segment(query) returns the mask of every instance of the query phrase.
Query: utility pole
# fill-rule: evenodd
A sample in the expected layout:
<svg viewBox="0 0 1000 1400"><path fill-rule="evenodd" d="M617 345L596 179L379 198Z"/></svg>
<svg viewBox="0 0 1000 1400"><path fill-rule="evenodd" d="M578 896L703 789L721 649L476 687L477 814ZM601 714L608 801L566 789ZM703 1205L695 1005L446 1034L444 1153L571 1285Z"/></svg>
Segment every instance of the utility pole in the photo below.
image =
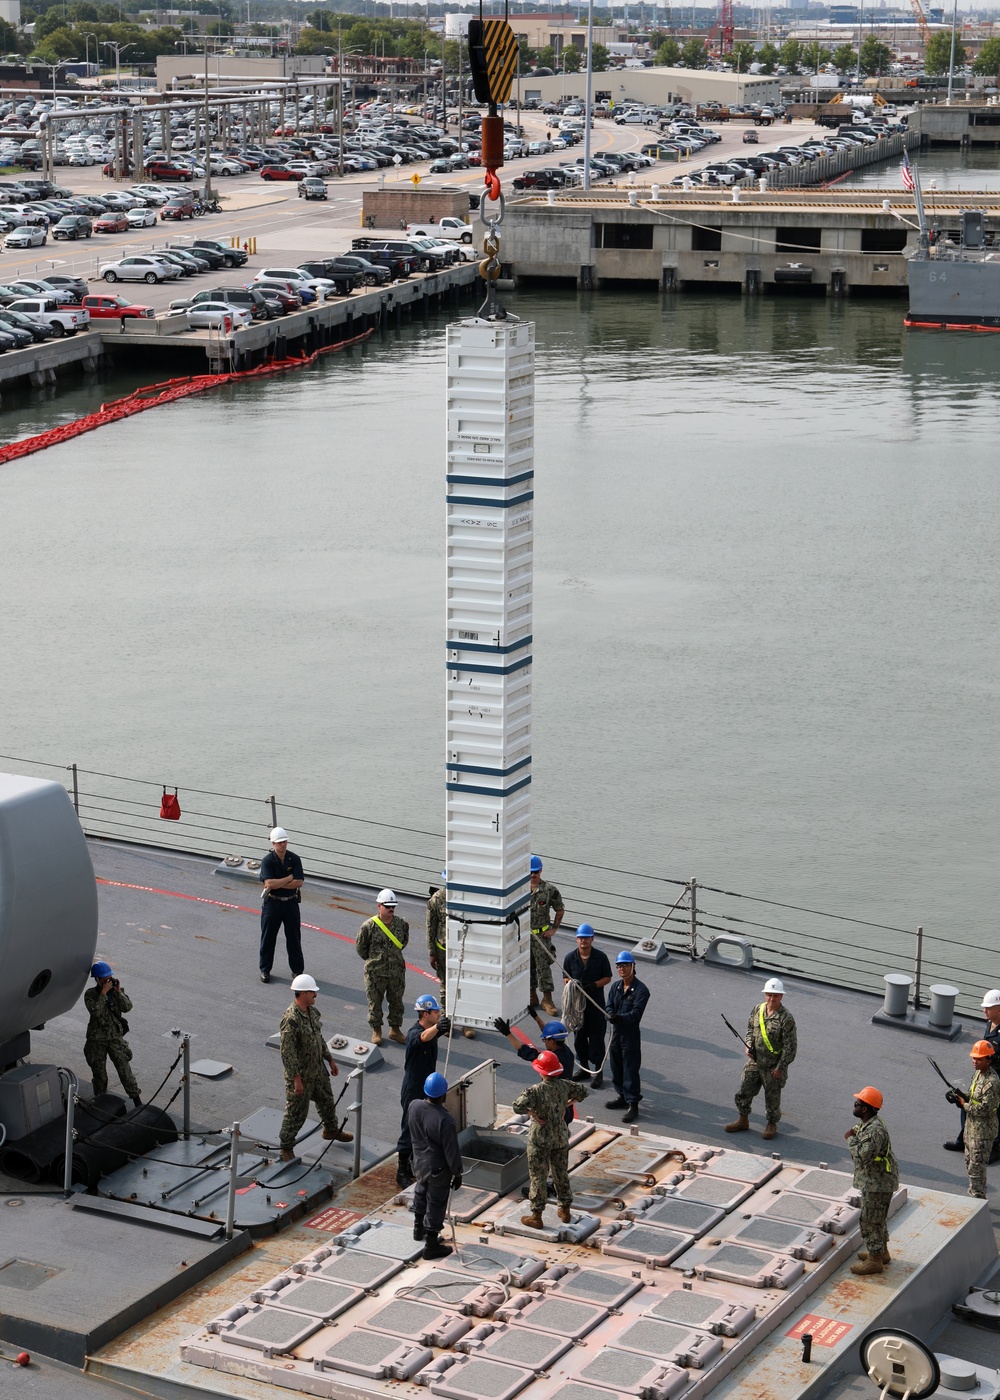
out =
<svg viewBox="0 0 1000 1400"><path fill-rule="evenodd" d="M948 85L947 104L951 106L953 95L953 90L956 44L957 6L957 0L954 0L953 9L952 27L950 53Z"/></svg>
<svg viewBox="0 0 1000 1400"><path fill-rule="evenodd" d="M204 118L205 124L205 182L203 193L206 201L210 201L213 197L210 164L211 156L209 126L210 119L208 50L208 37L206 33L204 45L204 82L205 94L204 98L205 108Z"/></svg>

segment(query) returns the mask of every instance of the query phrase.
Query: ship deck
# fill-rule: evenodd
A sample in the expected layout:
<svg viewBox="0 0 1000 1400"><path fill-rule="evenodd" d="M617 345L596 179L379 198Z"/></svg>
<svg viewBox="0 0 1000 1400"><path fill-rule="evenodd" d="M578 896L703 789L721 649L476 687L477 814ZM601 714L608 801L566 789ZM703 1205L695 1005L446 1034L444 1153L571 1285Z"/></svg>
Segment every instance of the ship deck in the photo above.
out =
<svg viewBox="0 0 1000 1400"><path fill-rule="evenodd" d="M768 1156L776 1148L787 1163L849 1171L844 1132L850 1125L853 1092L875 1082L886 1096L885 1116L911 1199L900 1215L900 1230L922 1191L932 1220L961 1222L983 1212L966 1200L962 1157L942 1151L942 1141L957 1131L957 1119L924 1057L929 1051L957 1078L968 1076L968 1050L979 1029L971 1022L950 1046L871 1024L881 998L788 979L786 1004L798 1020L800 1049L786 1088L780 1134L770 1145L761 1143L762 1114L755 1116L751 1133L734 1138L724 1133L744 1056L719 1017L723 1012L741 1029L760 992L761 974L711 967L674 956L659 965L641 964L638 973L654 990L644 1024L642 1133ZM257 977L258 888L246 879L217 875L214 859L94 840L90 845L100 887L99 956L112 962L135 1003L130 1040L139 1084L147 1091L159 1083L177 1050L172 1028L193 1032L192 1058L231 1063L233 1072L217 1080L194 1078L191 1119L197 1132L211 1135L262 1106L282 1110L283 1088L279 1057L266 1045L291 997L279 949L272 985L262 986ZM220 1312L222 1296L237 1300L317 1245L317 1230L301 1221L267 1240L97 1352L96 1365L117 1380L149 1390L152 1373L178 1365L179 1343ZM332 882L309 881L302 906L306 965L320 983L325 1033L360 1038L366 1029L362 966L352 945L356 928L372 911L371 892ZM364 1131L367 1161L390 1150L398 1131L402 1047L385 1043L384 1062L366 1075ZM532 1074L498 1036L479 1032L476 1039L452 1038L448 1071L453 1079L488 1057L497 1059L497 1097L508 1103ZM82 1050L86 1020L82 1005L33 1034L32 1061L67 1065L86 1076ZM337 1146L323 1160L342 1183L333 1205L368 1212L392 1194L393 1170L382 1166L349 1186L350 1150ZM24 1392L36 1400L57 1400L105 1389L105 1383L43 1361ZM407 1000L436 986L427 965L422 901L401 893L401 911L411 924ZM202 1394L209 1379L224 1394L263 1395L260 1384L190 1366L200 1379L161 1394ZM946 1344L955 1354L972 1356L978 1346L1000 1366L997 1340L962 1326L968 1338ZM43 1261L60 1248L57 1210L27 1257ZM907 1273L918 1273L932 1250L920 1230L901 1256ZM626 1132L603 1104L610 1091L593 1094L582 1110L615 1131ZM958 1292L942 1276L932 1303L943 1320ZM30 1195L18 1182L0 1178L0 1202ZM797 1394L774 1374L769 1400ZM163 1104L176 1086L176 1070L157 1101ZM0 1286L0 1314L16 1301ZM885 1279L863 1280L864 1287L896 1288ZM44 1312L45 1283L32 1300ZM160 1357L152 1370L134 1357ZM840 1287L842 1268L823 1288ZM101 1221L96 1221L95 1248L101 1249ZM572 945L568 935L559 939L560 954ZM728 1396L728 1381L714 1393ZM822 1313L816 1297L808 1310Z"/></svg>

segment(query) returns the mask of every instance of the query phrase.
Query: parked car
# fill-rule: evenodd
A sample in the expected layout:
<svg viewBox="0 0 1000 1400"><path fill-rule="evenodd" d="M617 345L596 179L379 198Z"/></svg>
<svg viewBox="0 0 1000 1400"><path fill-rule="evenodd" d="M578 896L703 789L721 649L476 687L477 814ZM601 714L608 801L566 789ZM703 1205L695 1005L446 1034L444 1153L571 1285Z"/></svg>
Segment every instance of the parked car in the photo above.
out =
<svg viewBox="0 0 1000 1400"><path fill-rule="evenodd" d="M358 274L366 286L382 286L392 281L392 274L389 268L370 261L360 255L344 255L330 260L331 272L346 271Z"/></svg>
<svg viewBox="0 0 1000 1400"><path fill-rule="evenodd" d="M77 214L71 214L63 217L54 225L51 231L54 239L76 240L80 238L92 236L93 230L93 224L90 218Z"/></svg>
<svg viewBox="0 0 1000 1400"><path fill-rule="evenodd" d="M80 299L73 290L38 278L20 278L10 284L8 290L14 294L15 298L32 297L49 297L55 299L60 305L77 305Z"/></svg>
<svg viewBox="0 0 1000 1400"><path fill-rule="evenodd" d="M146 319L153 318L155 314L153 307L131 302L122 295L107 294L88 294L83 298L82 305L89 312L91 319L128 319L139 318Z"/></svg>
<svg viewBox="0 0 1000 1400"><path fill-rule="evenodd" d="M159 218L163 221L169 220L194 219L196 211L195 199L189 195L185 195L172 198L161 208Z"/></svg>
<svg viewBox="0 0 1000 1400"><path fill-rule="evenodd" d="M192 251L202 248L215 252L222 256L225 267L244 266L248 260L248 253L241 248L227 246L215 240L199 238L192 241Z"/></svg>
<svg viewBox="0 0 1000 1400"><path fill-rule="evenodd" d="M148 206L142 205L129 210L126 216L128 227L131 229L155 226L157 221L156 210Z"/></svg>
<svg viewBox="0 0 1000 1400"><path fill-rule="evenodd" d="M38 343L43 342L51 336L51 330L21 313L4 306L0 308L0 323L5 331L16 331L25 333L27 337L26 343Z"/></svg>
<svg viewBox="0 0 1000 1400"><path fill-rule="evenodd" d="M3 244L4 248L24 248L41 246L47 243L47 228L28 225L23 225L13 229L5 235Z"/></svg>
<svg viewBox="0 0 1000 1400"><path fill-rule="evenodd" d="M70 274L49 273L44 279L40 279L37 284L40 293L45 295L56 294L68 304L81 304L83 296L88 293L88 283L86 279Z"/></svg>
<svg viewBox="0 0 1000 1400"><path fill-rule="evenodd" d="M234 330L251 325L252 317L249 312L227 302L214 300L191 304L187 312L189 325L194 328L206 328L226 330L227 326Z"/></svg>
<svg viewBox="0 0 1000 1400"><path fill-rule="evenodd" d="M465 221L454 216L444 216L438 221L407 224L406 232L408 237L430 238L435 240L446 239L456 240L467 244L472 242L473 236L470 225Z"/></svg>
<svg viewBox="0 0 1000 1400"><path fill-rule="evenodd" d="M127 214L120 212L110 212L97 219L94 225L94 233L116 233L128 231L129 225Z"/></svg>
<svg viewBox="0 0 1000 1400"><path fill-rule="evenodd" d="M171 302L171 308L194 305L207 301L226 302L251 315L254 320L265 320L274 319L283 314L285 309L274 294L269 289L266 293L255 287L217 287L207 290L198 292L195 296L183 302ZM295 310L299 303L295 298Z"/></svg>
<svg viewBox="0 0 1000 1400"><path fill-rule="evenodd" d="M106 281L112 283L119 281L143 281L151 285L157 283L178 278L182 275L180 267L148 255L135 255L100 267L100 276Z"/></svg>
<svg viewBox="0 0 1000 1400"><path fill-rule="evenodd" d="M154 160L147 163L145 167L145 175L151 180L167 180L185 182L190 181L193 177L193 171L184 166L163 160ZM105 172L108 173L107 166Z"/></svg>
<svg viewBox="0 0 1000 1400"><path fill-rule="evenodd" d="M89 312L82 308L62 305L53 297L33 297L19 299L11 304L10 309L23 314L49 328L54 335L59 336L75 334L78 330L86 329L89 324Z"/></svg>
<svg viewBox="0 0 1000 1400"><path fill-rule="evenodd" d="M259 173L261 179L271 181L300 181L300 172L290 169L286 166L271 163L262 167Z"/></svg>

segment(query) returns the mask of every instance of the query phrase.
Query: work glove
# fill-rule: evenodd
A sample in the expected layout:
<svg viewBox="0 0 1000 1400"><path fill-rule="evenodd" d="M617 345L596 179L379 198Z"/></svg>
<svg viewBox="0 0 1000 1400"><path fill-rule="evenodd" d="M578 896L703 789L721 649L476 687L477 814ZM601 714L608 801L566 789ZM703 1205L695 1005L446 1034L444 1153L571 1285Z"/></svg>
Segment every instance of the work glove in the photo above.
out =
<svg viewBox="0 0 1000 1400"><path fill-rule="evenodd" d="M527 1010L527 1014L533 1018L537 1017L539 1013L539 1007L535 1004L529 1003Z"/></svg>
<svg viewBox="0 0 1000 1400"><path fill-rule="evenodd" d="M451 1185L451 1189L457 1191L463 1186L463 1178L461 1174L457 1174L452 1178Z"/></svg>
<svg viewBox="0 0 1000 1400"><path fill-rule="evenodd" d="M958 1094L953 1090L948 1090L945 1096L947 1101L956 1106L958 1102Z"/></svg>
<svg viewBox="0 0 1000 1400"><path fill-rule="evenodd" d="M442 1015L437 1024L437 1029L439 1036L446 1036L450 1034L451 1028L451 1020L447 1015Z"/></svg>
<svg viewBox="0 0 1000 1400"><path fill-rule="evenodd" d="M619 1018L617 1014L613 1013L606 1013L606 1018L607 1022L612 1024L618 1021Z"/></svg>
<svg viewBox="0 0 1000 1400"><path fill-rule="evenodd" d="M493 1023L496 1030L505 1037L511 1034L511 1022L500 1017L496 1017Z"/></svg>

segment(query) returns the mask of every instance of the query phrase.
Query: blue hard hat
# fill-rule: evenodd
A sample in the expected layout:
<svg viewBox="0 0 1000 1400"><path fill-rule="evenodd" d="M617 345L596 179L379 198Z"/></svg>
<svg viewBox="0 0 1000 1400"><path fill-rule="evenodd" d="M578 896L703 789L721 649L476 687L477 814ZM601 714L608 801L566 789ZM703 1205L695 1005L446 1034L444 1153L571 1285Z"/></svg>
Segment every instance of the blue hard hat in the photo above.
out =
<svg viewBox="0 0 1000 1400"><path fill-rule="evenodd" d="M98 980L113 976L113 970L110 964L104 961L98 961L93 966L91 970L91 976Z"/></svg>
<svg viewBox="0 0 1000 1400"><path fill-rule="evenodd" d="M616 958L616 965L629 964L635 964L635 959L632 953L628 950L619 952Z"/></svg>
<svg viewBox="0 0 1000 1400"><path fill-rule="evenodd" d="M536 855L532 855L530 861L530 869L531 873L537 873L541 871L543 867L543 863L540 857Z"/></svg>
<svg viewBox="0 0 1000 1400"><path fill-rule="evenodd" d="M442 1009L434 994L426 993L419 996L414 1005L414 1010L418 1012L439 1011Z"/></svg>
<svg viewBox="0 0 1000 1400"><path fill-rule="evenodd" d="M554 1020L549 1022L543 1027L542 1032L543 1038L557 1040L565 1040L569 1033L564 1023L558 1020Z"/></svg>
<svg viewBox="0 0 1000 1400"><path fill-rule="evenodd" d="M443 1098L448 1090L448 1084L446 1078L440 1073L435 1071L428 1075L423 1086L425 1096L432 1099Z"/></svg>
<svg viewBox="0 0 1000 1400"><path fill-rule="evenodd" d="M576 938L589 938L593 939L595 935L593 927L591 924L585 922L577 926L576 933Z"/></svg>

